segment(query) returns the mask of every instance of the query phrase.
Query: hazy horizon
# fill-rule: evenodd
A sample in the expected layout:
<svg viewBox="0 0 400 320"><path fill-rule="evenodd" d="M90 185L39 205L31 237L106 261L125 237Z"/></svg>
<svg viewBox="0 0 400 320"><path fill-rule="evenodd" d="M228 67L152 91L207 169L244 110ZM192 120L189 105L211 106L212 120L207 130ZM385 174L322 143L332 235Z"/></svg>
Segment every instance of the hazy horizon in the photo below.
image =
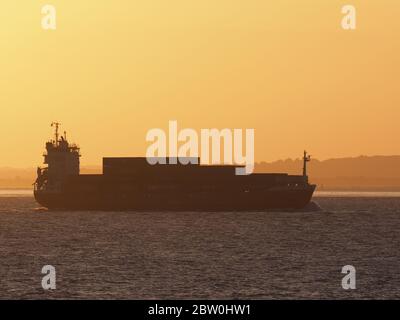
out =
<svg viewBox="0 0 400 320"><path fill-rule="evenodd" d="M394 155L392 156L364 156L330 159L321 161L317 159L312 159L308 166L308 173L310 182L318 185L319 190L354 190L358 191L362 190L371 191L400 191L400 155ZM0 188L29 188L36 177L36 168L32 166L27 168L8 168L0 167ZM278 172L296 175L301 174L302 168L302 159L299 158L295 159L284 159L268 162L257 162L255 165L255 173L267 172ZM102 166L100 165L81 165L81 174L102 174Z"/></svg>
<svg viewBox="0 0 400 320"><path fill-rule="evenodd" d="M387 158L394 157L400 157L400 153L398 154L390 154L386 155L382 154L378 154L368 155L362 154L355 156L351 156L335 157L323 159L314 157L311 158L312 161L323 162L333 160L349 159L368 158L376 158L383 157ZM266 163L270 164L279 162L292 161L302 161L302 156L296 157L290 157L277 159L267 160L261 160L255 161L255 164L261 164ZM30 170L33 168L37 169L37 166L44 166L43 162L35 164L28 166L20 166L22 167L7 165L0 165L0 169L9 169L26 170ZM102 159L107 156L100 156L98 164L92 163L86 163L81 159L80 165L81 169L96 169L102 167ZM117 154L118 155L109 155L106 157L145 157L145 155L126 155L122 156ZM223 159L221 161L223 164Z"/></svg>

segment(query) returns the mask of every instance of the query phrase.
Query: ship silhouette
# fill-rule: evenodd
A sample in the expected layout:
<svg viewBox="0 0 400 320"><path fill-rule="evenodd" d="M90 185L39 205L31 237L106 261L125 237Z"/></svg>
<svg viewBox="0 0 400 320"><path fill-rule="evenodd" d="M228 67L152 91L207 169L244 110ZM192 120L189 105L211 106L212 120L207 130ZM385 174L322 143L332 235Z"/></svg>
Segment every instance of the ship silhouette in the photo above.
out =
<svg viewBox="0 0 400 320"><path fill-rule="evenodd" d="M201 165L199 161L192 161L185 165L171 161L171 158L167 158L167 164L150 165L145 157L103 158L103 174L80 174L80 150L78 146L68 142L66 135L59 135L59 123L54 121L55 137L46 143L44 158L45 167L38 167L37 178L34 184L34 197L39 204L50 209L87 210L99 210L166 211L254 211L292 209L302 209L309 204L316 186L308 183L307 163L311 158L304 151L302 175L289 175L285 173L255 173L248 175L235 175L235 165Z"/></svg>

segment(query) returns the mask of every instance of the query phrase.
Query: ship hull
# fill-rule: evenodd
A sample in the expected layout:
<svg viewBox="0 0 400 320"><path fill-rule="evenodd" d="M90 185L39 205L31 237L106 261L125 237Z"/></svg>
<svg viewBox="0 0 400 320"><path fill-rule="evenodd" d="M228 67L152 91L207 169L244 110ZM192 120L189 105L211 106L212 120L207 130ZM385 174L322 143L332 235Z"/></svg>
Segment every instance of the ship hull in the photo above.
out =
<svg viewBox="0 0 400 320"><path fill-rule="evenodd" d="M315 185L307 185L303 187L295 189L275 188L250 192L237 192L230 190L226 190L222 192L211 191L205 192L188 192L184 193L170 192L148 192L144 193L137 190L119 192L95 190L84 192L73 191L63 192L34 191L34 195L37 202L44 207L51 209L82 210L121 211L252 211L295 210L302 209L309 204L315 189Z"/></svg>

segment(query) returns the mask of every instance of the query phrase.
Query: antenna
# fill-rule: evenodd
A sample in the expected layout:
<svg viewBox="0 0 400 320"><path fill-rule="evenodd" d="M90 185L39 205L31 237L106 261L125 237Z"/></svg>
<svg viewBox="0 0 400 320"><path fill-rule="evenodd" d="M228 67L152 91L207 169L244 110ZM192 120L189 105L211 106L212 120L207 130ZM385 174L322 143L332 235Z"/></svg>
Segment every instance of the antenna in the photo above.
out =
<svg viewBox="0 0 400 320"><path fill-rule="evenodd" d="M304 150L303 163L303 177L307 177L307 162L311 161L311 156L306 154L308 153Z"/></svg>
<svg viewBox="0 0 400 320"><path fill-rule="evenodd" d="M62 124L58 122L52 122L51 125L51 127L55 126L55 143L57 147L58 144L58 142L59 138L58 140L59 134L58 132L59 126Z"/></svg>

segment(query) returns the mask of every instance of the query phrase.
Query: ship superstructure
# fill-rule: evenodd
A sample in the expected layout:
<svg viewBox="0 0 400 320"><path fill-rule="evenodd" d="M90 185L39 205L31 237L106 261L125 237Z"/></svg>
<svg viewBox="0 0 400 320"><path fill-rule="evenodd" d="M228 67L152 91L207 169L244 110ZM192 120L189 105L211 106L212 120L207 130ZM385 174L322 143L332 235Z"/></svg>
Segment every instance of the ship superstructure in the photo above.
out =
<svg viewBox="0 0 400 320"><path fill-rule="evenodd" d="M70 144L67 139L66 133L64 130L64 135L59 135L59 129L60 123L54 122L50 125L55 128L54 138L46 143L46 151L44 154L44 163L48 167L38 167L37 173L38 177L35 183L35 190L51 192L60 192L63 184L66 180L68 178L72 176L78 176L80 173L80 152L79 147L75 144Z"/></svg>

